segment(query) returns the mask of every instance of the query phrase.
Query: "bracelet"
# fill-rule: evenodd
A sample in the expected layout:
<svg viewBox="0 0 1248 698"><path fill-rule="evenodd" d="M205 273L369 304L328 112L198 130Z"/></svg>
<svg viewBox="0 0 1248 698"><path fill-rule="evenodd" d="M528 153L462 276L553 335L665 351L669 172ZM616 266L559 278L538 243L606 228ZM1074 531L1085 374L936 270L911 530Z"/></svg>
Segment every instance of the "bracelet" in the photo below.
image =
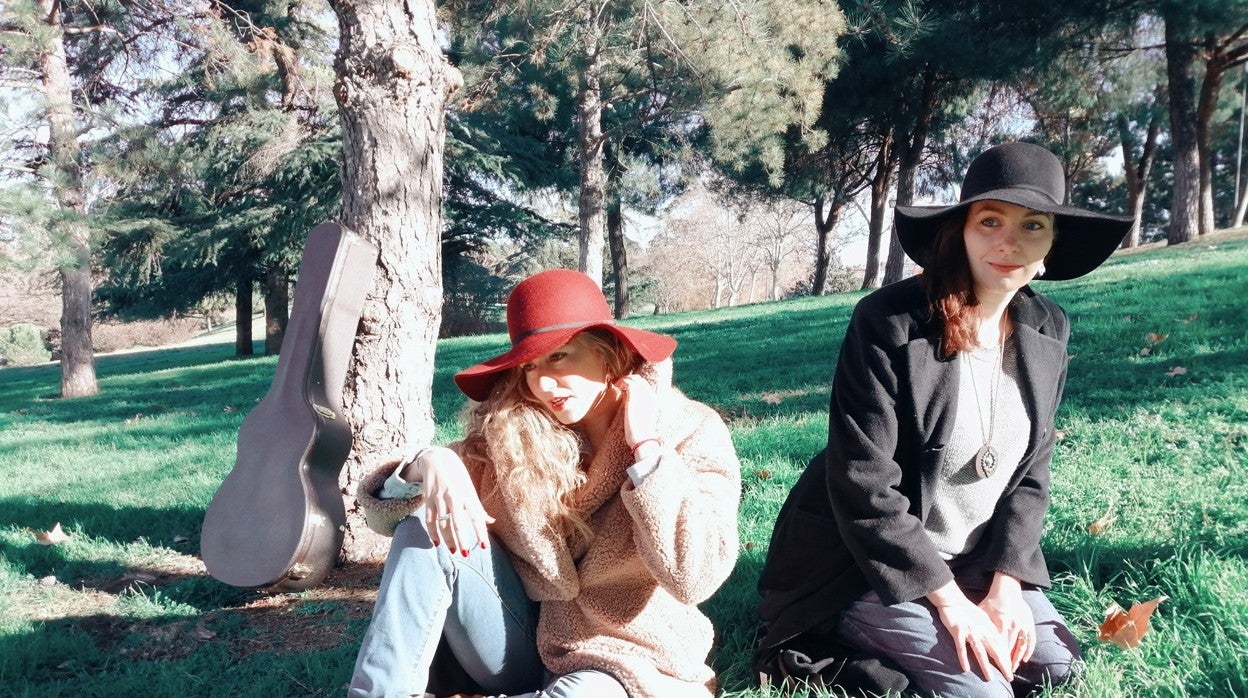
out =
<svg viewBox="0 0 1248 698"><path fill-rule="evenodd" d="M657 437L650 437L641 440L636 443L631 449L632 456L635 456L639 448L644 444L649 442L653 442L657 444L661 447L663 442Z"/></svg>

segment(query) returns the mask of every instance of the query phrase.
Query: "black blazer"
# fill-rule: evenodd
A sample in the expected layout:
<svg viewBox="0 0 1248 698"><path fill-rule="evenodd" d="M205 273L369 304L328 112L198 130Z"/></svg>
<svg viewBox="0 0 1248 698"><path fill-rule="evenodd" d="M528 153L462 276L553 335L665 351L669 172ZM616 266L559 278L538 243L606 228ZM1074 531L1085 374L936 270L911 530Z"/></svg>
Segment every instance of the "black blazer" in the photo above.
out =
<svg viewBox="0 0 1248 698"><path fill-rule="evenodd" d="M789 495L778 516L760 582L760 617L768 626L761 648L774 647L805 632L833 633L843 608L873 589L887 605L919 598L952 580L982 579L985 589L994 571L1002 571L1033 587L1048 587L1049 577L1039 542L1048 501L1050 459L1054 442L1054 417L1065 383L1069 323L1061 307L1025 286L1009 306L1018 348L1019 384L1032 427L1028 446L978 546L950 563L941 559L923 529L943 449L954 425L960 362L941 357L941 322L929 319L929 304L917 276L866 295L854 309L833 378L828 448L813 459Z"/></svg>

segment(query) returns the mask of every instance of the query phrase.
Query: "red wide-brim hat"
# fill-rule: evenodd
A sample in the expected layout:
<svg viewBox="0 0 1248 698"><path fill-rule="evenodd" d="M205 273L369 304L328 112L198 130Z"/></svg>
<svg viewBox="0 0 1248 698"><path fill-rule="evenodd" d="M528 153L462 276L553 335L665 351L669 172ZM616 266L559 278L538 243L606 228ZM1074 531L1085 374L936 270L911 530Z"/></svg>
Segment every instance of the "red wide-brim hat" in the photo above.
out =
<svg viewBox="0 0 1248 698"><path fill-rule="evenodd" d="M670 336L617 324L601 290L591 278L581 272L563 269L539 272L519 283L510 294L507 303L507 325L512 345L508 351L455 374L454 381L461 391L471 399L480 402L486 401L503 372L534 360L561 347L582 331L597 328L610 332L647 362L659 362L671 356L678 342Z"/></svg>

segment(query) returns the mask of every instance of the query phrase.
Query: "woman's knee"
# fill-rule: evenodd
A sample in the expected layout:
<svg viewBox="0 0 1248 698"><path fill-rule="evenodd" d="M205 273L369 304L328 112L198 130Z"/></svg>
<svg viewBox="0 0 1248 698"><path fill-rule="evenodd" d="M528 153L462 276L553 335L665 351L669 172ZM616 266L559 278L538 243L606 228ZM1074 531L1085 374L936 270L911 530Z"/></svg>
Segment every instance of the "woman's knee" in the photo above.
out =
<svg viewBox="0 0 1248 698"><path fill-rule="evenodd" d="M1028 681L1037 685L1061 685L1077 678L1081 674L1084 665L1080 648L1074 636L1062 622L1048 622L1037 625L1037 646L1028 662L1020 669L1019 674Z"/></svg>
<svg viewBox="0 0 1248 698"><path fill-rule="evenodd" d="M414 575L427 579L434 575L440 575L448 580L452 579L455 572L454 562L443 547L434 545L428 534L422 518L415 516L410 516L401 521L395 530L386 564L388 576L392 575L409 576Z"/></svg>

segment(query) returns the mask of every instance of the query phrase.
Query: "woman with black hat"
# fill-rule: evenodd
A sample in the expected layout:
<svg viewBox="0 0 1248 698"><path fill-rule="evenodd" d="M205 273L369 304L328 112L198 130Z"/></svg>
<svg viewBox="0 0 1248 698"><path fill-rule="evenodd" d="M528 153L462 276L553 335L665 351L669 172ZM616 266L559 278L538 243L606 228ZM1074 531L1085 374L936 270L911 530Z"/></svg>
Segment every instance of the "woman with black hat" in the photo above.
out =
<svg viewBox="0 0 1248 698"><path fill-rule="evenodd" d="M1010 696L1071 679L1082 665L1077 643L1042 591L1051 583L1039 544L1049 493L1049 466L1055 438L1054 418L1065 383L1069 326L1064 310L1029 287L1033 279L1068 280L1092 271L1110 255L1132 224L1129 218L1112 217L1066 205L1064 172L1056 156L1040 146L1010 142L985 151L970 164L957 205L897 207L895 219L900 245L924 272L868 295L855 307L833 379L828 447L809 464L780 511L759 585L765 632L755 661L761 673L778 682L794 679L875 691L908 690L945 696Z"/></svg>
<svg viewBox="0 0 1248 698"><path fill-rule="evenodd" d="M371 623L360 648L350 690L352 696L480 693L568 698L710 697L716 680L706 662L712 641L712 625L697 607L725 581L736 561L739 466L727 429L715 411L685 397L671 385L672 337L616 324L599 287L583 273L554 269L527 278L512 291L506 308L511 350L456 374L455 383L471 400L463 439L448 446L424 449L412 459L387 463L360 484L358 495L371 527L393 537Z"/></svg>

